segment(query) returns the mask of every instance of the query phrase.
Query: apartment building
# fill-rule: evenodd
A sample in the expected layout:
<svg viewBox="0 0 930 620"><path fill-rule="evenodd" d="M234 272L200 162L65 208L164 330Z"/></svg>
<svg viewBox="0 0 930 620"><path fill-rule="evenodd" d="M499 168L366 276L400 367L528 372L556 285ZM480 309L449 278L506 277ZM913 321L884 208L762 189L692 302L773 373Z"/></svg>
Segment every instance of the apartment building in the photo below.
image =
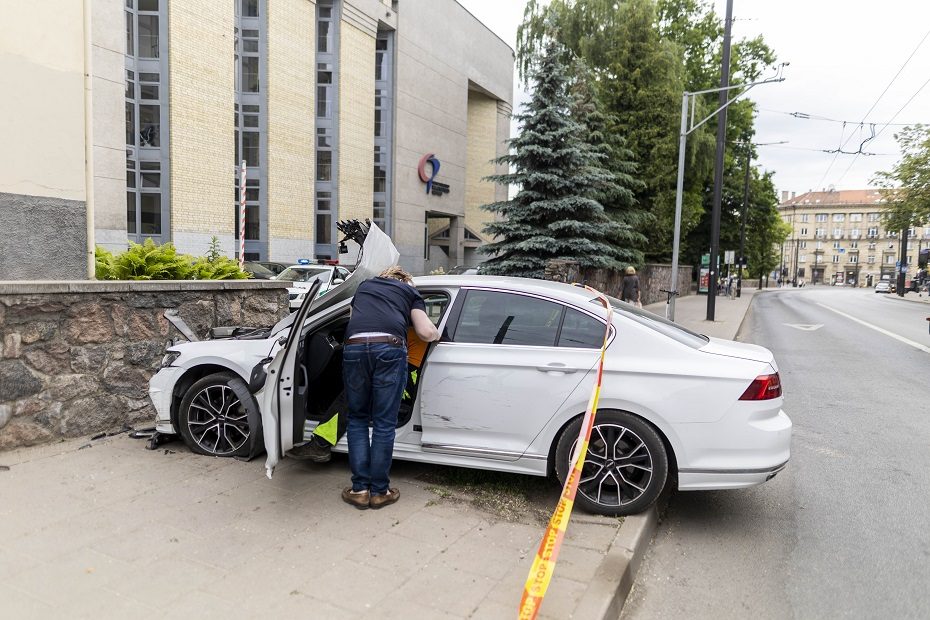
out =
<svg viewBox="0 0 930 620"><path fill-rule="evenodd" d="M792 226L792 232L781 248L782 270L788 279L796 278L812 284L830 284L856 286L872 286L883 276L895 277L896 266L900 260L900 231L885 230L882 225L881 214L885 200L878 190L835 190L805 193L797 196L783 192L779 210L784 221ZM920 250L930 248L930 221L924 226L908 230L907 263L911 276L917 271Z"/></svg>
<svg viewBox="0 0 930 620"><path fill-rule="evenodd" d="M121 251L131 241L173 242L181 252L203 255L214 235L229 256L238 255L241 162L245 162L245 258L289 262L302 258L355 260L339 253L336 221L369 217L390 234L401 253L401 263L416 274L457 264L477 265L488 215L480 206L506 197L506 189L482 180L504 170L491 161L507 151L513 91L513 50L454 0L53 0L40 3L12 3L8 17L18 26L0 40L0 60L19 95L5 99L2 120L7 141L0 153L0 227L7 233L0 242L0 279L85 278L95 245Z"/></svg>

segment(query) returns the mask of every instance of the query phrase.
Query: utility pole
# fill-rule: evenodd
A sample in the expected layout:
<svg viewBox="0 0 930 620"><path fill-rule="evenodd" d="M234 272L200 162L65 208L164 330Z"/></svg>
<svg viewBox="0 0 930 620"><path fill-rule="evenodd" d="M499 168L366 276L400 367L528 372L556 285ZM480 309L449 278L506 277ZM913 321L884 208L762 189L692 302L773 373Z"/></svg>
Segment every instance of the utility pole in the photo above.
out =
<svg viewBox="0 0 930 620"><path fill-rule="evenodd" d="M729 80L731 38L733 0L727 0L722 59L720 89L718 103L721 109L718 113L714 183L712 211L710 262L710 276L707 306L706 320L715 321L715 306L717 291L717 277L716 270L719 251L723 173L726 132L727 107Z"/></svg>
<svg viewBox="0 0 930 620"><path fill-rule="evenodd" d="M745 231L748 207L751 156L752 152L752 144L746 144L746 158L745 169L744 192L742 212L741 216L740 239L739 247L737 280L736 297L741 298L741 286L743 267L745 261L744 257L745 235Z"/></svg>
<svg viewBox="0 0 930 620"><path fill-rule="evenodd" d="M898 272L896 275L896 292L899 297L903 297L905 293L905 282L907 267L907 258L909 229L905 227L901 232L900 255L900 259Z"/></svg>
<svg viewBox="0 0 930 620"><path fill-rule="evenodd" d="M797 288L798 284L797 273L799 265L798 264L798 252L799 246L797 237L796 218L796 211L797 205L794 204L792 214L792 242L794 246L794 252L793 265L791 275L792 286ZM793 262L789 257L789 263Z"/></svg>

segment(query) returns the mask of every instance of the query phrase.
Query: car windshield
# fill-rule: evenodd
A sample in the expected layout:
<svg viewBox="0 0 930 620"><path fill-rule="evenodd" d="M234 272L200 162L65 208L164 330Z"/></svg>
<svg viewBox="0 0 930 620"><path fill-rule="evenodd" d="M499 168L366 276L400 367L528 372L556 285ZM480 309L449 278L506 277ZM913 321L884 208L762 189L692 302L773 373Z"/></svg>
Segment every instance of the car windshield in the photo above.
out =
<svg viewBox="0 0 930 620"><path fill-rule="evenodd" d="M246 261L244 265L245 270L253 274L256 278L267 279L274 277L274 273L270 270L257 263Z"/></svg>
<svg viewBox="0 0 930 620"><path fill-rule="evenodd" d="M276 279L280 281L297 282L311 282L317 279L322 279L321 276L328 276L331 270L322 268L302 268L290 267L278 275Z"/></svg>
<svg viewBox="0 0 930 620"><path fill-rule="evenodd" d="M678 324L645 310L638 308L634 305L609 296L607 297L613 308L618 312L640 324L693 348L698 349L706 345L710 341L707 336L694 332ZM592 302L600 305L600 301L595 297Z"/></svg>

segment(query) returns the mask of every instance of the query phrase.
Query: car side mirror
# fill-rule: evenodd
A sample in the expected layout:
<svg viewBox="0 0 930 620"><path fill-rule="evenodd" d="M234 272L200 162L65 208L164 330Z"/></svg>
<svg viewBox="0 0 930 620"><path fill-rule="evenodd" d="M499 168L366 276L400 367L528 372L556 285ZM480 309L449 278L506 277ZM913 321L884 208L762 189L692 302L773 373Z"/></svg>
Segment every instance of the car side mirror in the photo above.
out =
<svg viewBox="0 0 930 620"><path fill-rule="evenodd" d="M335 286L342 285L340 284L344 283L344 280L340 278L337 278L332 281L332 285Z"/></svg>

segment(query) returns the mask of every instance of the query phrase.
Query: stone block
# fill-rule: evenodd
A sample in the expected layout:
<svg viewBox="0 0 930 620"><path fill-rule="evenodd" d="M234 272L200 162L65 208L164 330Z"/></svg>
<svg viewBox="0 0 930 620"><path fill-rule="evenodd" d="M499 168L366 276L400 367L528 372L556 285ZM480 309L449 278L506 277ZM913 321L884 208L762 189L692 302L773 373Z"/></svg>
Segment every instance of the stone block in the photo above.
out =
<svg viewBox="0 0 930 620"><path fill-rule="evenodd" d="M83 346L73 347L71 351L71 360L70 367L73 372L82 374L91 373L99 373L105 370L109 357L106 347L102 345L85 345Z"/></svg>
<svg viewBox="0 0 930 620"><path fill-rule="evenodd" d="M95 396L76 399L63 408L61 414L61 433L67 437L74 437L97 432L120 426L125 418L125 411L121 399L115 395L109 394L99 394Z"/></svg>
<svg viewBox="0 0 930 620"><path fill-rule="evenodd" d="M103 384L108 394L116 394L140 398L144 397L148 389L148 384L153 372L136 366L118 365L111 365L103 374Z"/></svg>
<svg viewBox="0 0 930 620"><path fill-rule="evenodd" d="M49 340L54 337L58 329L58 322L46 321L40 321L26 324L20 332L23 344L31 344L40 341Z"/></svg>
<svg viewBox="0 0 930 620"><path fill-rule="evenodd" d="M62 403L58 402L46 402L38 400L36 402L42 405L38 412L31 419L40 426L59 435L62 427Z"/></svg>
<svg viewBox="0 0 930 620"><path fill-rule="evenodd" d="M38 393L43 388L43 383L21 360L6 360L0 362L0 393L5 401L11 401Z"/></svg>
<svg viewBox="0 0 930 620"><path fill-rule="evenodd" d="M109 341L112 337L113 331L113 324L106 310L100 303L93 302L82 304L77 304L67 312L72 317L65 321L64 330L67 339L72 342L83 343L100 343Z"/></svg>
<svg viewBox="0 0 930 620"><path fill-rule="evenodd" d="M49 430L42 427L30 420L25 418L21 419L13 418L0 432L0 451L25 446L29 446L43 443L52 439L53 435Z"/></svg>
<svg viewBox="0 0 930 620"><path fill-rule="evenodd" d="M0 430L7 425L7 424L13 416L13 407L8 404L2 404L0 407Z"/></svg>
<svg viewBox="0 0 930 620"><path fill-rule="evenodd" d="M48 387L37 396L44 400L62 402L68 401L78 397L87 396L100 390L100 385L96 376L85 374L67 374L63 375L57 375L50 378Z"/></svg>
<svg viewBox="0 0 930 620"><path fill-rule="evenodd" d="M19 333L14 332L8 334L4 337L3 350L3 357L8 359L15 358L19 358L22 352L22 339Z"/></svg>
<svg viewBox="0 0 930 620"><path fill-rule="evenodd" d="M62 369L67 367L68 363L67 347L61 352L60 347L43 347L41 348L31 348L26 351L23 357L30 367L46 375L54 375Z"/></svg>

